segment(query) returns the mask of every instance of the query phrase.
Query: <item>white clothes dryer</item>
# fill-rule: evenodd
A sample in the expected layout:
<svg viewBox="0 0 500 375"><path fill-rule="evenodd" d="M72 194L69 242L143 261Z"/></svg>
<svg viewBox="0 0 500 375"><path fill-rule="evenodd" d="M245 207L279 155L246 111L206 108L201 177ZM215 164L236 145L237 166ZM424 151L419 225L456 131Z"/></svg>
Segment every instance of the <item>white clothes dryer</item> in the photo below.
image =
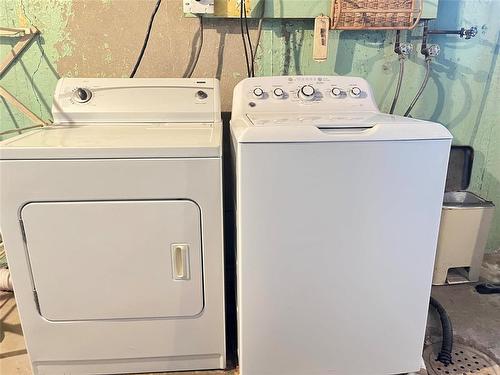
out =
<svg viewBox="0 0 500 375"><path fill-rule="evenodd" d="M218 80L212 79L78 79L60 79L55 92L53 107L54 125L24 133L0 143L0 224L28 351L35 374L107 374L221 368L225 368L224 275L222 219L221 122Z"/></svg>

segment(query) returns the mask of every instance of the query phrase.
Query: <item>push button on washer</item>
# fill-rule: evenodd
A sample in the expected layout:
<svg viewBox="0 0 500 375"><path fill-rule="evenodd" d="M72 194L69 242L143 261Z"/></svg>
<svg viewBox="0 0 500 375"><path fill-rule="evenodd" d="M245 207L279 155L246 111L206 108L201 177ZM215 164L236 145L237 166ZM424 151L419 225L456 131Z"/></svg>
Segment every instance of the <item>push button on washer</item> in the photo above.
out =
<svg viewBox="0 0 500 375"><path fill-rule="evenodd" d="M284 92L282 88L275 88L273 91L273 96L278 99L280 99L284 98Z"/></svg>
<svg viewBox="0 0 500 375"><path fill-rule="evenodd" d="M201 90L200 90L196 92L196 97L197 99L202 100L207 99L208 95L205 91Z"/></svg>
<svg viewBox="0 0 500 375"><path fill-rule="evenodd" d="M264 92L262 88L258 87L253 90L253 96L256 98L263 98L264 94Z"/></svg>

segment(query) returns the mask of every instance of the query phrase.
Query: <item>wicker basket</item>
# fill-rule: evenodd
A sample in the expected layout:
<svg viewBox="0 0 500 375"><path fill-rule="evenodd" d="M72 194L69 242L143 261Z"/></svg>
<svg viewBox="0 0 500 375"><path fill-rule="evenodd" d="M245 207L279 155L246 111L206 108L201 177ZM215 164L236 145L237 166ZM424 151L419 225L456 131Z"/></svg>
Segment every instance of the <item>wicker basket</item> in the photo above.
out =
<svg viewBox="0 0 500 375"><path fill-rule="evenodd" d="M332 4L331 17L332 21L331 28L345 30L359 30L376 29L380 30L399 29L412 29L418 24L422 11L422 4L423 0L332 0Z"/></svg>

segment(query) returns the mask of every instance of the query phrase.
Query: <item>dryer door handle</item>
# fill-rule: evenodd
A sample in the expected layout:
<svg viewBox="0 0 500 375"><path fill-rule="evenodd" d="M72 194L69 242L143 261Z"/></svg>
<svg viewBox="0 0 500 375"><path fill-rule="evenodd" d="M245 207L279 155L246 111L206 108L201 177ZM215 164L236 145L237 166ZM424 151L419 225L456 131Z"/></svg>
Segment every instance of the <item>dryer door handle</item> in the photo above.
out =
<svg viewBox="0 0 500 375"><path fill-rule="evenodd" d="M172 268L173 280L189 280L189 246L186 244L172 244L171 247Z"/></svg>

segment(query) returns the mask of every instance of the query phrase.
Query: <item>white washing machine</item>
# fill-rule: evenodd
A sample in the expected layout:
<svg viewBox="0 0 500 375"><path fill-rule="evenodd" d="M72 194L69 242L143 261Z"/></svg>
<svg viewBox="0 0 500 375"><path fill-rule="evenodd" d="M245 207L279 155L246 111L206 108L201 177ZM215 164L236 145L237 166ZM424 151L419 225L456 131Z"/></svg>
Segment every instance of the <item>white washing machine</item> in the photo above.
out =
<svg viewBox="0 0 500 375"><path fill-rule="evenodd" d="M53 107L54 125L17 136L0 143L0 223L28 351L35 374L105 374L219 368L225 368L225 343L221 160L221 124L218 80L212 79L61 79L56 88Z"/></svg>
<svg viewBox="0 0 500 375"><path fill-rule="evenodd" d="M239 359L241 375L383 375L413 372L420 369L431 283L451 136L441 124L379 113L367 81L354 77L295 76L245 79L235 87L231 128L236 180L237 271Z"/></svg>

